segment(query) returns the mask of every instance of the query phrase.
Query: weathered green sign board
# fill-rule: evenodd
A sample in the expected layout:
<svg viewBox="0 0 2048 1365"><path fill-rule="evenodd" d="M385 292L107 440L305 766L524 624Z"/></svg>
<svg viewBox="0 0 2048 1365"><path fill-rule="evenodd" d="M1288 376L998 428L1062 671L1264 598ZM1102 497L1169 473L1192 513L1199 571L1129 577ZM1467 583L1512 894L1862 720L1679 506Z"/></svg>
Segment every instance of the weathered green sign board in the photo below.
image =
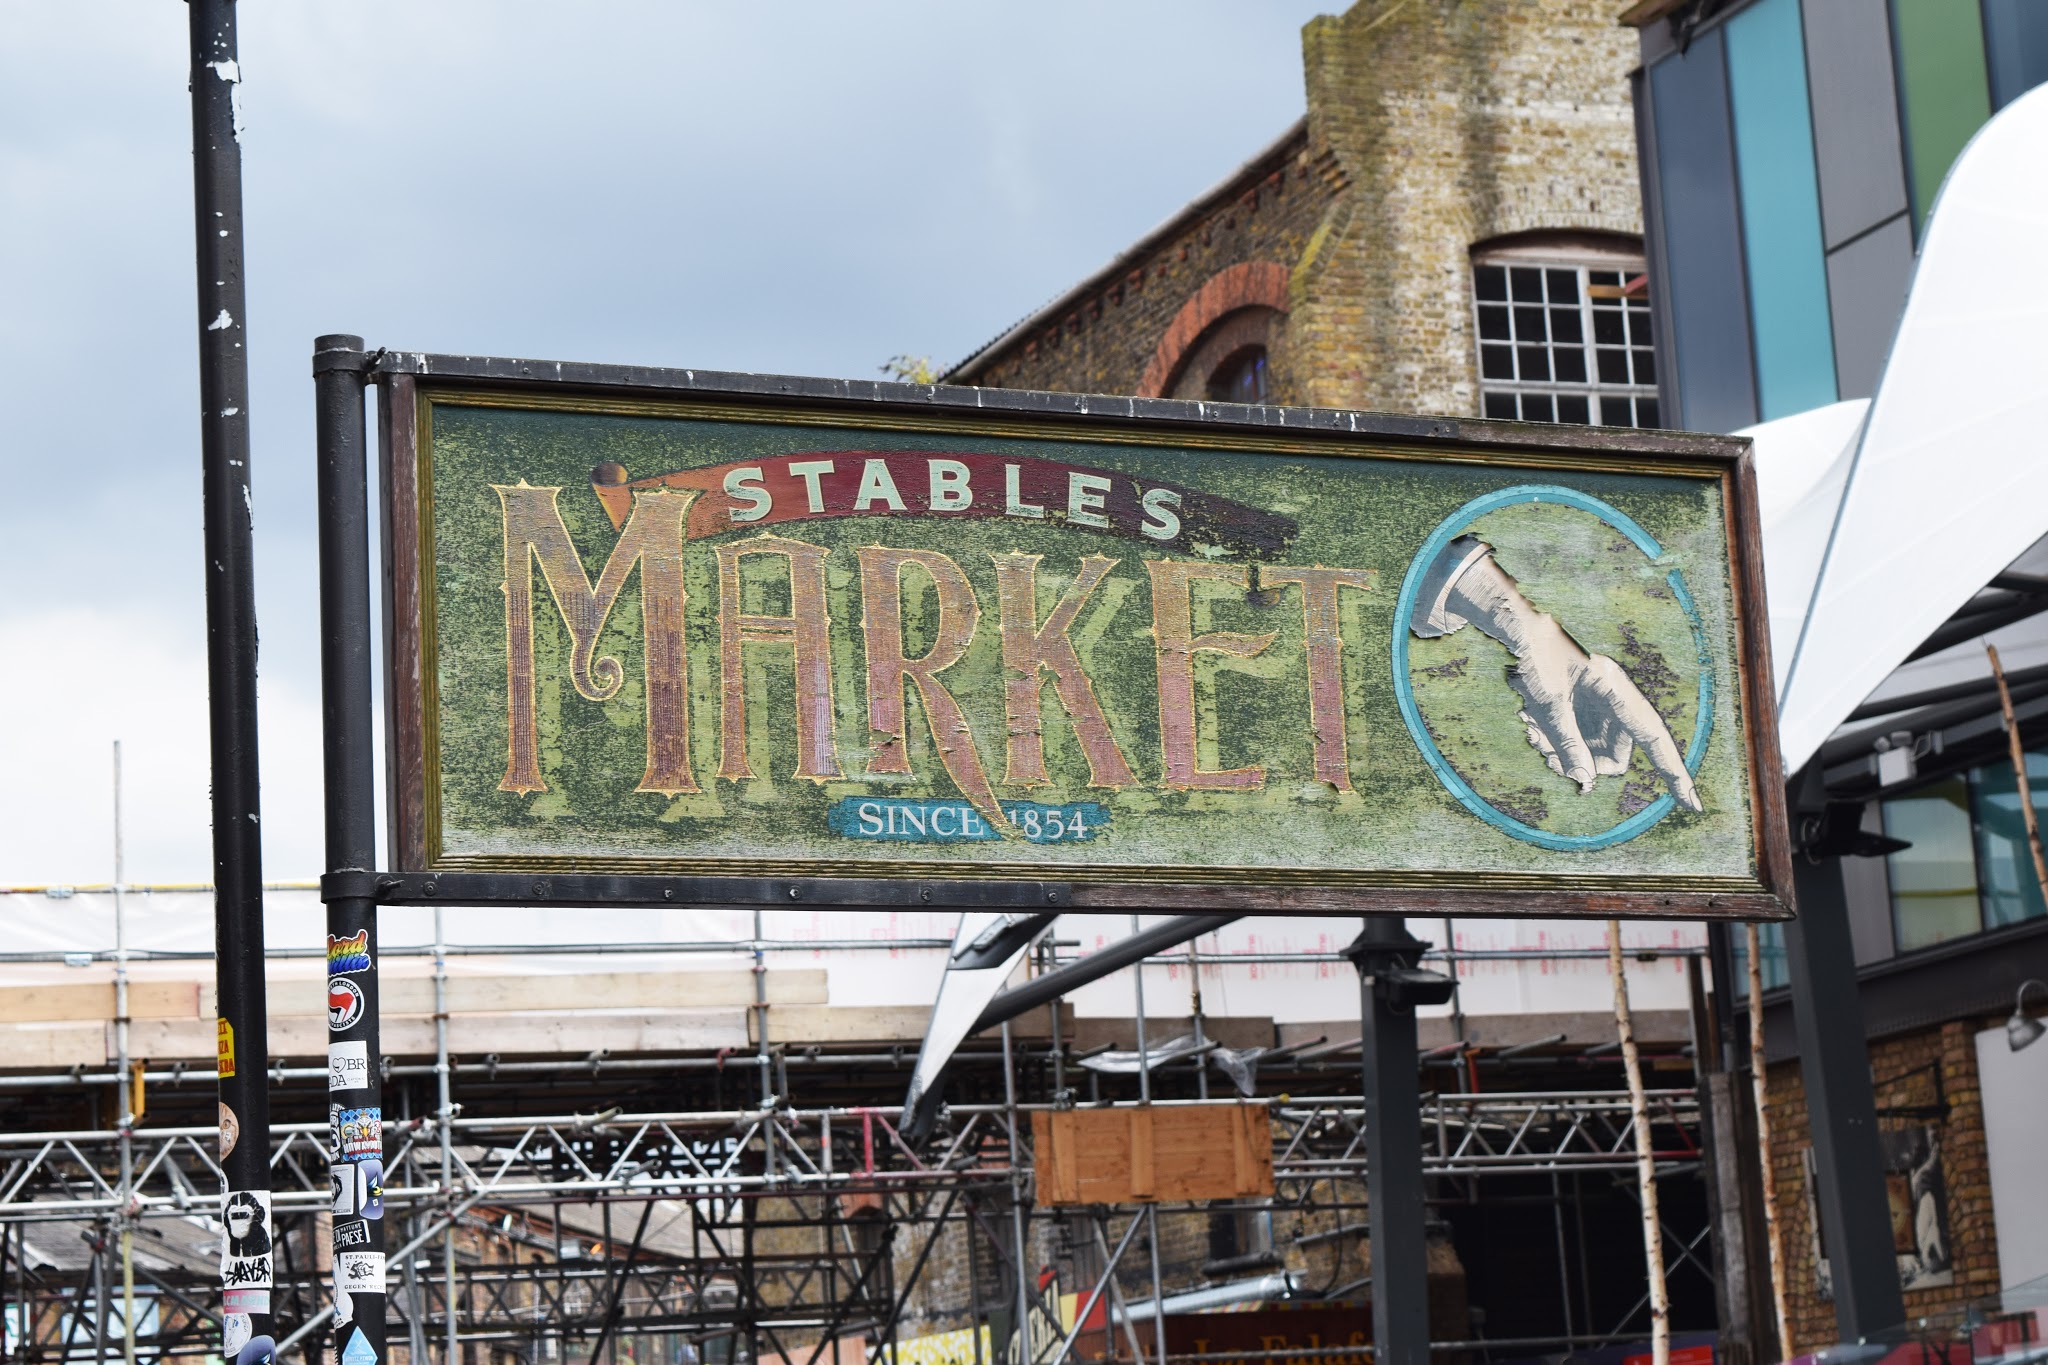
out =
<svg viewBox="0 0 2048 1365"><path fill-rule="evenodd" d="M399 388L403 412L390 424L397 844L406 869L1051 879L1093 889L1089 903L1342 908L1424 904L1476 913L1780 914L1783 835L1744 444L1725 440L1468 424L1387 431L991 414L939 403L813 404L434 383Z"/></svg>

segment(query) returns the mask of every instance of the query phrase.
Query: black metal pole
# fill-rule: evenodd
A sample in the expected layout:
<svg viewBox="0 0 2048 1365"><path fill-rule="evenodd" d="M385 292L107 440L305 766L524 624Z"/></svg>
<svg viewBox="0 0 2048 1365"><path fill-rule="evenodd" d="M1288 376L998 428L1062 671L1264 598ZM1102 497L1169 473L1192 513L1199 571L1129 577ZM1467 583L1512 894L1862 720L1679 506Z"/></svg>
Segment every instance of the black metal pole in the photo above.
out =
<svg viewBox="0 0 2048 1365"><path fill-rule="evenodd" d="M342 1365L382 1365L387 1355L385 1238L382 1201L383 1158L377 939L372 877L376 865L372 711L370 559L363 344L359 336L329 335L316 339L313 360L316 404L326 869L321 888L327 911L330 1111L336 1116L330 1136L336 1359Z"/></svg>
<svg viewBox="0 0 2048 1365"><path fill-rule="evenodd" d="M1366 1130L1374 1358L1376 1365L1429 1365L1429 1303L1416 1004L1448 1001L1454 983L1445 975L1416 969L1427 943L1411 936L1400 918L1373 917L1345 953L1360 973L1363 1052L1363 1099Z"/></svg>
<svg viewBox="0 0 2048 1365"><path fill-rule="evenodd" d="M1805 1097L1818 1178L1816 1186L1839 1337L1851 1343L1906 1320L1893 1239L1865 1033L1840 860L1800 860L1794 865L1799 916L1785 925L1787 959Z"/></svg>
<svg viewBox="0 0 2048 1365"><path fill-rule="evenodd" d="M222 1258L224 1355L259 1358L272 1349L267 1044L257 716L257 659L249 457L249 412L240 159L232 105L239 74L233 0L189 0L189 83L193 122L196 250L216 951L221 1165L226 1183L222 1213L229 1234Z"/></svg>

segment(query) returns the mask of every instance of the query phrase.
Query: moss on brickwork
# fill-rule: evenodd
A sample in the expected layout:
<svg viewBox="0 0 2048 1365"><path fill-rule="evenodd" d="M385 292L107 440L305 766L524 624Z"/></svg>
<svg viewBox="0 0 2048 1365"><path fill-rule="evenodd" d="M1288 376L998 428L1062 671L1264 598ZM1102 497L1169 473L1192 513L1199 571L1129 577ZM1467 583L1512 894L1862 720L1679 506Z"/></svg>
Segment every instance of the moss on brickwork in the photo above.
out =
<svg viewBox="0 0 2048 1365"><path fill-rule="evenodd" d="M955 369L951 380L1000 387L1112 393L1138 393L1175 319L1203 286L1231 267L1262 260L1289 270L1288 306L1268 342L1273 402L1455 415L1477 414L1479 399L1470 292L1469 250L1477 243L1532 230L1640 234L1640 211L1628 74L1635 61L1634 34L1617 24L1611 6L1578 0L1362 0L1341 17L1316 18L1303 31L1308 118L1228 184L1197 202L1135 252Z"/></svg>

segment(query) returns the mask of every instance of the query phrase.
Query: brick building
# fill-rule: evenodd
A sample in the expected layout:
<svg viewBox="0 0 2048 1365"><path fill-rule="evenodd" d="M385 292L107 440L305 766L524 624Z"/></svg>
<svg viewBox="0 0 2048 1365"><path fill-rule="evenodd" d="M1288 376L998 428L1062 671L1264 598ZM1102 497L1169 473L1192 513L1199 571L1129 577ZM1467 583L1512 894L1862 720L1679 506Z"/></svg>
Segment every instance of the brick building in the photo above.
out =
<svg viewBox="0 0 2048 1365"><path fill-rule="evenodd" d="M1316 18L1303 30L1307 115L1265 150L1095 273L952 368L948 382L1004 387L1644 425L1657 422L1642 276L1641 220L1627 74L1634 44L1605 7L1566 0L1362 0L1341 16Z"/></svg>

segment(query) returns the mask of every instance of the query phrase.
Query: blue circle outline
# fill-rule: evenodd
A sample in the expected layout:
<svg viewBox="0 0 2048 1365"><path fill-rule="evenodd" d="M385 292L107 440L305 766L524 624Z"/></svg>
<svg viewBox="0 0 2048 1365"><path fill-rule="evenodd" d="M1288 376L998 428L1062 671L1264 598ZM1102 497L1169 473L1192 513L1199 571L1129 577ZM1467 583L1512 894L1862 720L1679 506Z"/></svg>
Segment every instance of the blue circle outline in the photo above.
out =
<svg viewBox="0 0 2048 1365"><path fill-rule="evenodd" d="M1556 851L1592 851L1625 842L1649 830L1675 808L1675 799L1667 790L1639 811L1599 834L1563 835L1537 828L1502 812L1480 796L1439 750L1423 721L1413 693L1409 669L1409 637L1421 581L1442 550L1477 518L1503 507L1528 503L1556 503L1589 513L1630 540L1653 564L1665 557L1662 545L1634 520L1602 500L1564 486L1527 484L1497 490L1466 503L1442 522L1417 551L1404 578L1394 615L1392 670L1397 701L1408 732L1439 781L1468 811L1514 838ZM1712 659L1702 618L1680 572L1675 566L1665 576L1692 628L1699 667L1698 718L1683 760L1688 772L1696 776L1710 740L1715 717Z"/></svg>

